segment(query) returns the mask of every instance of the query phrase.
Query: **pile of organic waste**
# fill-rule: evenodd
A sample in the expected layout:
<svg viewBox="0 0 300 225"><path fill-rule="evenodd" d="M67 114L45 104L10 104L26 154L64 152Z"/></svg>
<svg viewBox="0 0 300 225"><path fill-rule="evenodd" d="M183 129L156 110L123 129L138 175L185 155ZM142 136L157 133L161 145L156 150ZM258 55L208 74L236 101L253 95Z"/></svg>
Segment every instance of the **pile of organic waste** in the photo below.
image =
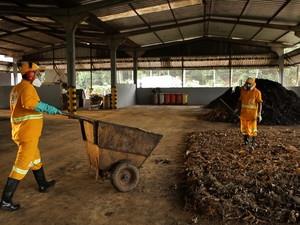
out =
<svg viewBox="0 0 300 225"><path fill-rule="evenodd" d="M299 222L300 208L300 131L291 129L277 128L268 127L260 129L257 139L257 146L254 151L248 152L243 143L241 136L238 129L214 130L190 133L186 139L185 183L185 204L186 208L196 214L220 219L224 223L235 224L239 222L250 224L272 224L275 222L286 224Z"/></svg>
<svg viewBox="0 0 300 225"><path fill-rule="evenodd" d="M283 125L300 124L300 99L295 92L287 89L280 84L276 82L264 79L256 79L256 87L261 91L263 100L262 119L263 117L262 124L275 125ZM213 109L209 113L205 115L206 119L211 121L230 122L238 122L238 117L233 114L232 110L236 109L238 102L240 94L240 87L235 88L230 88L223 94L217 98L207 105L207 108Z"/></svg>

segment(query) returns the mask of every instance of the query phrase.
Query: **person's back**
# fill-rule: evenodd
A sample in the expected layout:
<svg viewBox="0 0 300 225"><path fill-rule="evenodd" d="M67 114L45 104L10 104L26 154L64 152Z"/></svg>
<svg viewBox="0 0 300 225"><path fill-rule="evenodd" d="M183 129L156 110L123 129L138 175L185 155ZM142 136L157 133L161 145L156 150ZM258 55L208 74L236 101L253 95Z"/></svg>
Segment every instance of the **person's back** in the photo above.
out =
<svg viewBox="0 0 300 225"><path fill-rule="evenodd" d="M251 90L245 90L243 87L241 90L241 98L240 96L241 104L242 104L240 117L243 119L250 120L256 120L258 111L258 99L260 99L261 93L257 88L255 88Z"/></svg>

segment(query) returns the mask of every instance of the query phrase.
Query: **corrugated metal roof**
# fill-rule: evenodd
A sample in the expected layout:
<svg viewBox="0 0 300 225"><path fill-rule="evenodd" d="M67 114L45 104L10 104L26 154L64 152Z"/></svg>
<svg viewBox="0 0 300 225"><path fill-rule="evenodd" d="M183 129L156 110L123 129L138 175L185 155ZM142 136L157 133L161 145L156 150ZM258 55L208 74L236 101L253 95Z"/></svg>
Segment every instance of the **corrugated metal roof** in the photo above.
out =
<svg viewBox="0 0 300 225"><path fill-rule="evenodd" d="M267 41L274 40L278 37L279 37L285 33L286 31L276 29L264 28L254 39L254 40L261 41L261 40L263 41Z"/></svg>
<svg viewBox="0 0 300 225"><path fill-rule="evenodd" d="M149 45L156 44L160 43L159 39L152 33L149 33L145 34L137 35L129 37L130 39L131 40L138 44L139 45L143 46L144 45Z"/></svg>
<svg viewBox="0 0 300 225"><path fill-rule="evenodd" d="M191 38L199 37L203 36L203 23L198 23L200 24L197 24L186 26L181 27L181 30L183 34L184 38L188 39Z"/></svg>
<svg viewBox="0 0 300 225"><path fill-rule="evenodd" d="M230 33L234 25L234 24L217 23L215 22L209 22L209 34L214 35L226 37L228 37L228 36Z"/></svg>
<svg viewBox="0 0 300 225"><path fill-rule="evenodd" d="M28 46L33 45L41 49L50 44L58 44L64 41L64 30L61 24L54 21L49 14L53 8L67 12L64 8L69 7L69 14L81 4L81 9L87 9L86 6L99 5L94 8L90 6L86 15L94 15L91 20L86 20L87 24L78 26L77 39L78 44L86 42L97 44L106 43L106 39L123 31L127 31L126 35L117 36L127 39L122 44L124 48L136 48L156 44L162 44L182 39L189 39L204 36L211 37L215 36L227 38L230 33L232 38L247 42L251 39L261 42L292 45L300 41L300 38L295 36L293 30L285 35L288 29L295 30L295 25L300 23L300 1L293 0L289 2L282 0L233 0L185 0L143 0L121 1L97 0L70 0L66 1L48 0L23 0L21 4L16 1L3 0L0 4L2 8L9 6L15 7L15 12L11 11L8 15L0 17L0 40L7 41L6 46L1 45L0 53L12 52L16 48L16 54L31 53L32 49ZM18 34L41 40L40 42L22 37ZM43 14L41 8L48 12L47 16ZM280 25L275 28L271 28L270 24ZM107 6L99 7L104 2ZM22 48L17 44L24 43ZM33 13L26 14L26 10ZM1 13L6 14L3 8ZM134 30L139 32L129 33ZM205 23L199 21L205 19ZM155 27L155 31L149 29ZM246 22L250 24L241 24ZM108 34L106 38L102 37Z"/></svg>
<svg viewBox="0 0 300 225"><path fill-rule="evenodd" d="M249 26L245 25L237 25L235 29L232 34L232 37L240 38L242 39L246 39L246 40L251 38L260 28L260 27Z"/></svg>

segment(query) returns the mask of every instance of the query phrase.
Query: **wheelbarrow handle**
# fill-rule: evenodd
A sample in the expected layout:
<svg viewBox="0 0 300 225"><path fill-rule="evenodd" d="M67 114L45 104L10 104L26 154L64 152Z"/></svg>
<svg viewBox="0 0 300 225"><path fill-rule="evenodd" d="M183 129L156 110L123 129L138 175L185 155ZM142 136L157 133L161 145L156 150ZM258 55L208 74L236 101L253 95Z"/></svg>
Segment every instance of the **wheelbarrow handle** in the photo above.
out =
<svg viewBox="0 0 300 225"><path fill-rule="evenodd" d="M67 112L62 112L61 115L66 116L73 119L81 119L81 117L77 115Z"/></svg>
<svg viewBox="0 0 300 225"><path fill-rule="evenodd" d="M61 115L64 116L65 116L72 119L82 120L89 121L93 122L95 120L86 117L77 115L72 113L66 112L62 112Z"/></svg>

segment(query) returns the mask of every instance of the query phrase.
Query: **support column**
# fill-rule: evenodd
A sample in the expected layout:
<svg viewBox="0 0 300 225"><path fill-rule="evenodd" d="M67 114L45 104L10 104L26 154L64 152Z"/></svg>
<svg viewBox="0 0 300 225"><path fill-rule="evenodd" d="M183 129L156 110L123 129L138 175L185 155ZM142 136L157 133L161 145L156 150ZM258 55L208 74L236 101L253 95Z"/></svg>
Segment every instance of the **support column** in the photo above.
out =
<svg viewBox="0 0 300 225"><path fill-rule="evenodd" d="M283 47L279 46L273 46L271 49L278 55L278 59L279 73L279 81L283 86L284 78L283 76L284 72L284 52Z"/></svg>
<svg viewBox="0 0 300 225"><path fill-rule="evenodd" d="M284 78L284 56L283 54L279 56L278 60L279 70L280 82L283 86Z"/></svg>
<svg viewBox="0 0 300 225"><path fill-rule="evenodd" d="M111 108L113 109L117 109L117 90L116 86L117 82L116 75L117 77L117 67L116 63L117 57L116 55L118 46L121 44L121 41L119 40L112 39L109 44L110 46L110 51L111 69Z"/></svg>
<svg viewBox="0 0 300 225"><path fill-rule="evenodd" d="M67 64L67 73L68 83L68 110L71 114L72 113L76 112L77 108L76 95L76 79L75 60L76 60L75 53L75 34L76 26L72 26L74 27L68 27L68 29L66 29L66 44Z"/></svg>
<svg viewBox="0 0 300 225"><path fill-rule="evenodd" d="M93 75L93 65L92 50L92 45L90 42L90 82L89 95L91 96L93 89L93 81L92 83Z"/></svg>
<svg viewBox="0 0 300 225"><path fill-rule="evenodd" d="M182 55L181 60L181 86L183 89L184 86L185 76L184 63L184 59Z"/></svg>
<svg viewBox="0 0 300 225"><path fill-rule="evenodd" d="M18 72L17 59L15 58L13 58L13 73L14 81L14 85L17 85L18 77Z"/></svg>
<svg viewBox="0 0 300 225"><path fill-rule="evenodd" d="M65 35L66 39L66 51L67 69L68 91L68 111L71 113L75 113L77 109L76 98L76 71L75 66L76 62L75 45L75 33L77 26L84 17L83 15L80 15L76 16L62 16L54 17L55 20L63 25L66 33Z"/></svg>
<svg viewBox="0 0 300 225"><path fill-rule="evenodd" d="M298 64L297 67L297 73L296 86L300 86L300 73L299 75L300 71L299 67L300 67Z"/></svg>
<svg viewBox="0 0 300 225"><path fill-rule="evenodd" d="M214 69L212 70L213 74L213 87L217 86L216 85L216 70Z"/></svg>
<svg viewBox="0 0 300 225"><path fill-rule="evenodd" d="M232 56L232 53L231 44L229 44L229 87L232 87L232 58L231 60Z"/></svg>
<svg viewBox="0 0 300 225"><path fill-rule="evenodd" d="M138 65L138 58L137 53L138 52L134 51L133 62L133 77L134 83L136 86L137 89L137 81Z"/></svg>

